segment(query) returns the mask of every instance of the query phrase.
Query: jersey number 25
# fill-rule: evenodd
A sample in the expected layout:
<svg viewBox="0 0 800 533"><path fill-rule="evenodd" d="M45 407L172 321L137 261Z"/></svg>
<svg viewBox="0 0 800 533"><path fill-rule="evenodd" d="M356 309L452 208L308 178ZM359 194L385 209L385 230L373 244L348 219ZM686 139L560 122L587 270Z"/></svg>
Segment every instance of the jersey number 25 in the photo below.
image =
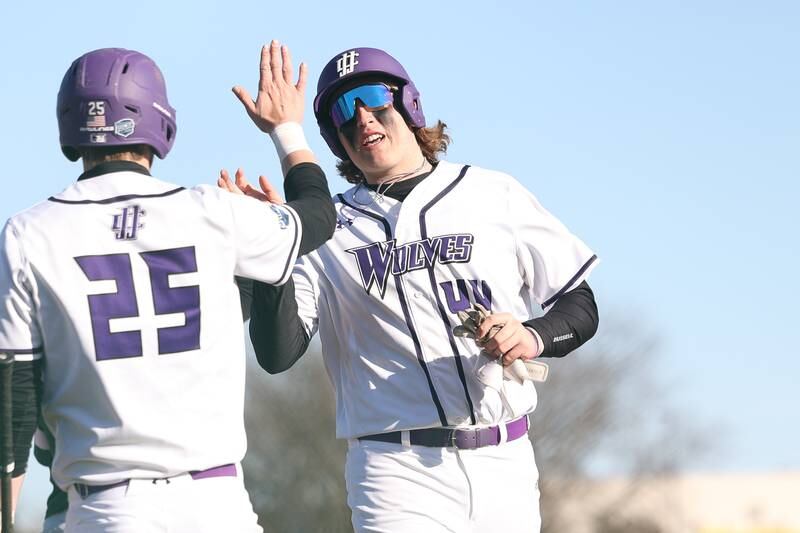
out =
<svg viewBox="0 0 800 533"><path fill-rule="evenodd" d="M141 330L111 332L111 319L136 318L140 315L130 256L127 252L116 254L83 256L74 258L81 269L90 281L112 280L116 282L116 292L88 295L95 349L96 361L143 356ZM195 247L185 247L139 253L147 266L155 315L183 314L185 318L184 325L157 328L158 354L167 354L200 349L200 286L169 287L169 275L197 272Z"/></svg>

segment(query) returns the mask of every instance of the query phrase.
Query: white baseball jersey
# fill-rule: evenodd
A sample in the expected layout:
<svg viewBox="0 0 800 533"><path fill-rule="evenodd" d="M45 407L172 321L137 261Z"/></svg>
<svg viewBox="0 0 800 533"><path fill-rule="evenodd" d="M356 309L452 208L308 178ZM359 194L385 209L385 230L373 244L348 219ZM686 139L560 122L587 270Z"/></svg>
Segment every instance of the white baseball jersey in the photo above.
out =
<svg viewBox="0 0 800 533"><path fill-rule="evenodd" d="M503 394L482 384L475 375L485 358L472 340L452 336L452 328L460 322L456 314L477 302L494 311L511 313L522 321L533 317L536 304L546 308L564 293L582 282L598 262L591 250L539 204L533 195L507 174L441 161L431 175L418 184L403 202L379 197L359 185L336 197L338 224L332 240L299 260L293 275L299 312L309 335L319 330L325 363L336 393L337 437L348 438L389 431L441 426L492 425L532 412L538 399L533 384L505 380Z"/></svg>
<svg viewBox="0 0 800 533"><path fill-rule="evenodd" d="M243 417L245 365L241 310L234 274L278 285L288 279L300 244L301 226L292 208L271 206L208 186L187 189L135 172L122 170L79 181L61 193L9 219L0 238L0 350L15 352L17 360L44 358L43 416L57 443L52 475L62 489L73 483L108 484L131 478L159 478L241 461L246 445Z"/></svg>

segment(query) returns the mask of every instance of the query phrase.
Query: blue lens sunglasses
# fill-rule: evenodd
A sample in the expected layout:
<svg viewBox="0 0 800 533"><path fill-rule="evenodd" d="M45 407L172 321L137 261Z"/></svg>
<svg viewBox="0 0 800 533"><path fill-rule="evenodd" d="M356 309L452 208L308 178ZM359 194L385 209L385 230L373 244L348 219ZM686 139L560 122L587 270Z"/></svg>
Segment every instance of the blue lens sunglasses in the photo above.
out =
<svg viewBox="0 0 800 533"><path fill-rule="evenodd" d="M362 85L347 91L338 97L331 105L330 114L333 124L337 129L347 122L353 119L355 115L357 106L359 103L364 106L367 111L376 111L385 108L394 101L394 96L389 86L379 83Z"/></svg>

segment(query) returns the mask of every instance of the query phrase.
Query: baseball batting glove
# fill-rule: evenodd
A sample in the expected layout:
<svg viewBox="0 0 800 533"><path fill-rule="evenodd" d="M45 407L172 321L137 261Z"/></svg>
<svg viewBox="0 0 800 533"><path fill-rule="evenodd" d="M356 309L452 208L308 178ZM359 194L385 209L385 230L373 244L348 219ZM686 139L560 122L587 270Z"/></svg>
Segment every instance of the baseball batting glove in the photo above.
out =
<svg viewBox="0 0 800 533"><path fill-rule="evenodd" d="M474 339L481 346L485 345L504 325L494 325L484 338L476 339L476 333L481 323L492 313L476 302L472 308L465 311L459 311L458 316L462 324L454 327L453 332L454 336ZM521 384L526 380L543 382L547 379L549 366L545 363L533 360L525 360L517 358L510 366L503 368L503 375L508 379L512 379ZM494 359L498 365L502 366L501 358Z"/></svg>

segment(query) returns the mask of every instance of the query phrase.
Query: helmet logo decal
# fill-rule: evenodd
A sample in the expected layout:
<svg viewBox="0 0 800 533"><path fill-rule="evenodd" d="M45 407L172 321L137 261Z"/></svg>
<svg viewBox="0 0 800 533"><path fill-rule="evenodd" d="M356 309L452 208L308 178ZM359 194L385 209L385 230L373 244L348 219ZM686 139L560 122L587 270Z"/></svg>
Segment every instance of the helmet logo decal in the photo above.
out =
<svg viewBox="0 0 800 533"><path fill-rule="evenodd" d="M339 77L341 77L354 71L355 67L358 63L357 57L360 55L355 50L346 52L339 58L337 60L336 66Z"/></svg>
<svg viewBox="0 0 800 533"><path fill-rule="evenodd" d="M133 120L129 118L125 118L117 121L114 124L114 133L121 137L126 138L133 134L135 129L135 124Z"/></svg>

